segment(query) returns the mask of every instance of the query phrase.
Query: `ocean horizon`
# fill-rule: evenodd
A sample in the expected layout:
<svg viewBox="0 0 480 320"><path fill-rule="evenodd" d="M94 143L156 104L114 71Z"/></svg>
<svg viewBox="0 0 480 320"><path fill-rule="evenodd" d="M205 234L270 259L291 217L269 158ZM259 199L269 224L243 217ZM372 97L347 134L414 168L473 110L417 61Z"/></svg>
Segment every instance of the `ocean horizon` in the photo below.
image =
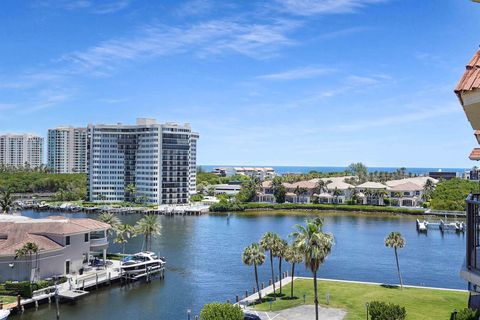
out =
<svg viewBox="0 0 480 320"><path fill-rule="evenodd" d="M333 172L341 172L345 171L348 167L336 166L267 166L245 165L199 165L202 169L209 172L219 167L270 167L274 169L278 174L293 173L307 173L311 171L326 172L324 173ZM408 173L416 174L421 175L427 174L430 172L456 172L458 176L458 174L463 174L467 168L455 168L433 167L426 168L414 167L405 167ZM401 167L368 167L368 172L393 172Z"/></svg>

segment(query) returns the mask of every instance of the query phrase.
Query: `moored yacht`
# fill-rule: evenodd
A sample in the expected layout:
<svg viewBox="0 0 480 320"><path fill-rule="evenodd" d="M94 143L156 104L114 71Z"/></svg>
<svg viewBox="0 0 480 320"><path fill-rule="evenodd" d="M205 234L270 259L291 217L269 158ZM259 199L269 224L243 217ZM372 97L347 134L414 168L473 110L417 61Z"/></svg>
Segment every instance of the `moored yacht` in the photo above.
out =
<svg viewBox="0 0 480 320"><path fill-rule="evenodd" d="M125 257L122 261L121 268L124 273L130 277L137 278L158 272L164 269L165 263L165 258L160 258L153 252L144 251L146 252L140 252L130 256Z"/></svg>

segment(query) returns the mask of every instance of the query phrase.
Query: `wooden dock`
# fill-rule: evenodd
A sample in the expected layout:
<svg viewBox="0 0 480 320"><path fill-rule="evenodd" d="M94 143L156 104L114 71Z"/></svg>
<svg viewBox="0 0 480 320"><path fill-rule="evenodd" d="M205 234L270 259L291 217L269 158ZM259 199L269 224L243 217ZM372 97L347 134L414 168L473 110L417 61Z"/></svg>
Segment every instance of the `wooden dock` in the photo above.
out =
<svg viewBox="0 0 480 320"><path fill-rule="evenodd" d="M103 286L108 286L121 281L128 282L138 280L126 276L121 270L121 262L113 260L105 269L93 269L88 271L81 275L77 275L69 276L67 281L56 286L52 286L39 290L33 292L32 298L21 299L16 303L4 305L4 309L8 309L14 312L22 312L25 308L33 306L38 309L40 303L46 302L51 303L56 296L60 299L72 301L80 298L90 293L89 291L97 289ZM164 267L156 271L156 275L160 278L164 278L165 274L165 269ZM148 283L153 277L153 273L146 278Z"/></svg>

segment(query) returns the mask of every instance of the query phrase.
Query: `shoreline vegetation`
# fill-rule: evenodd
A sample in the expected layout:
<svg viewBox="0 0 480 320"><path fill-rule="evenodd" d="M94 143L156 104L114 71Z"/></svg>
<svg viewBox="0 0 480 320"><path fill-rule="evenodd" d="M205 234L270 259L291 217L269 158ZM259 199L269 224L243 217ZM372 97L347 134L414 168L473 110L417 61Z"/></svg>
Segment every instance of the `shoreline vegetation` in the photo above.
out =
<svg viewBox="0 0 480 320"><path fill-rule="evenodd" d="M271 210L273 211L282 210L286 211L293 210L316 211L342 211L349 212L372 213L389 213L415 215L425 215L425 209L412 209L400 207L375 206L365 205L317 204L290 204L285 203L281 204L257 203L250 203L237 204L231 203L223 203L215 204L210 207L210 212L237 212L260 211L267 211Z"/></svg>

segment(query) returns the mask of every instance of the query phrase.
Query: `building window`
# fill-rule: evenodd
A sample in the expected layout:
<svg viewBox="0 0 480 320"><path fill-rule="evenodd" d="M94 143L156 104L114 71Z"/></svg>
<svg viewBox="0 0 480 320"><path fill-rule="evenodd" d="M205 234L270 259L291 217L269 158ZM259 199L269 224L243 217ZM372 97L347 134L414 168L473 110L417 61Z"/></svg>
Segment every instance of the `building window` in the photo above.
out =
<svg viewBox="0 0 480 320"><path fill-rule="evenodd" d="M89 241L89 233L85 233L84 238L86 243L87 242Z"/></svg>
<svg viewBox="0 0 480 320"><path fill-rule="evenodd" d="M66 244L67 246L70 245L70 236L66 236L65 246Z"/></svg>

